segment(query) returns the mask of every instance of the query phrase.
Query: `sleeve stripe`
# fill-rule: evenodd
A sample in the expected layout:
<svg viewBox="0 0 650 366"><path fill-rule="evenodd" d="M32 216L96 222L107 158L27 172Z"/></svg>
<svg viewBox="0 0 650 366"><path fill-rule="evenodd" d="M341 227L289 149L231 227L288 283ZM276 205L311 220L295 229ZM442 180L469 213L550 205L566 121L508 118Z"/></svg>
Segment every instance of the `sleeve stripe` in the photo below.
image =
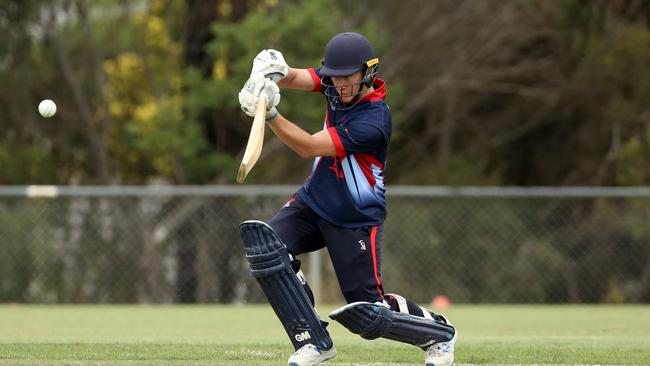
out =
<svg viewBox="0 0 650 366"><path fill-rule="evenodd" d="M307 69L311 76L314 82L314 89L313 87L312 92L319 92L319 94L322 90L321 80L319 76L318 76L313 68L309 68Z"/></svg>
<svg viewBox="0 0 650 366"><path fill-rule="evenodd" d="M338 132L335 127L330 127L327 129L333 142L336 149L337 155L340 158L344 158L346 155L345 149L338 134Z"/></svg>

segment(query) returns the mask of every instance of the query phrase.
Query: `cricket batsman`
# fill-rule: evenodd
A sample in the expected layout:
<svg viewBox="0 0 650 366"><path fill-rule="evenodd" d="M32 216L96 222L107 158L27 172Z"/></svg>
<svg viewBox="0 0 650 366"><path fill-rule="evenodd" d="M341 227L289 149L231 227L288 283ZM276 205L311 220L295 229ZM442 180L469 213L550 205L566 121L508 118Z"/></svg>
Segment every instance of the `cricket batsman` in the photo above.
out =
<svg viewBox="0 0 650 366"><path fill-rule="evenodd" d="M313 167L303 186L296 192L268 223L252 220L241 223L240 228L251 270L285 329L296 351L288 360L288 366L308 366L317 365L336 356L336 349L326 329L328 323L321 320L314 307L313 295L302 274L298 257L302 254L327 248L343 295L348 304L328 314L350 331L366 339L385 338L414 345L424 350L425 366L449 366L454 364L454 346L458 336L456 330L444 316L432 312L395 293L385 293L382 285L380 259L381 240L386 212L384 174L391 135L391 113L384 100L387 92L385 82L378 77L379 61L368 39L357 33L347 32L334 36L325 46L322 66L315 68L290 68L279 50L264 49L255 57L250 77L239 94L240 107L249 116L254 116L259 98L267 98L266 122L278 138L301 157L314 159ZM279 113L280 88L299 89L323 94L326 102L323 130L311 135Z"/></svg>

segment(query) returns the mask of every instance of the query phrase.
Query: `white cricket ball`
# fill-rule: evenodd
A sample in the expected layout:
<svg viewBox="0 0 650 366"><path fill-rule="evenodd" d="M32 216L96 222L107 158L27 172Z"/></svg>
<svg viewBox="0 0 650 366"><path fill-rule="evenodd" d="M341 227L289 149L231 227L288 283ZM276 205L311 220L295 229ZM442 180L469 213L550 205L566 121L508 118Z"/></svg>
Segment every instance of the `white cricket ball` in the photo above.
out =
<svg viewBox="0 0 650 366"><path fill-rule="evenodd" d="M52 100L47 99L42 101L41 101L38 107L39 112L43 117L48 118L54 116L57 110L56 105Z"/></svg>

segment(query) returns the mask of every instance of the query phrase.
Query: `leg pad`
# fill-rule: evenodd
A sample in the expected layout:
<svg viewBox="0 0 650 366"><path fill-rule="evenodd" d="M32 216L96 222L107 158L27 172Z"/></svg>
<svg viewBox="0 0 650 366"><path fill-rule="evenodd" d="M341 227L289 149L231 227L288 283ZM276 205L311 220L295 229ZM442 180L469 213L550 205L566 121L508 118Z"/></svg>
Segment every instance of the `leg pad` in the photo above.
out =
<svg viewBox="0 0 650 366"><path fill-rule="evenodd" d="M355 302L342 307L332 312L329 316L340 323L353 333L357 334L366 339L373 339L381 337L418 346L424 348L434 343L451 341L456 330L452 326L443 322L394 311L379 303Z"/></svg>
<svg viewBox="0 0 650 366"><path fill-rule="evenodd" d="M313 344L323 349L330 349L333 345L332 341L322 324L307 294L291 266L291 260L286 247L270 226L260 221L251 220L240 224L240 230L245 246L246 258L250 266L252 274L257 280L296 349L300 348L306 344Z"/></svg>

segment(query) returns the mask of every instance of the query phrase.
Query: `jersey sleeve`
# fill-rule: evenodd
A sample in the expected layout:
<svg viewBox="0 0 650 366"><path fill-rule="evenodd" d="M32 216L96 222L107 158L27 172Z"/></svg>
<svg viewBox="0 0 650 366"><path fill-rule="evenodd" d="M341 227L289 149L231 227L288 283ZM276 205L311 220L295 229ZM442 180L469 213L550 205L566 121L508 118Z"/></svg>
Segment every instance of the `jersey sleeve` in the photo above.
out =
<svg viewBox="0 0 650 366"><path fill-rule="evenodd" d="M335 147L338 157L342 158L349 154L358 153L369 153L379 150L386 142L385 136L381 128L374 123L366 121L354 121L356 122L327 128Z"/></svg>
<svg viewBox="0 0 650 366"><path fill-rule="evenodd" d="M311 92L322 93L322 85L321 81L322 77L320 74L320 68L315 69L313 68L307 68L307 70L311 76L314 82L314 90L313 88Z"/></svg>

